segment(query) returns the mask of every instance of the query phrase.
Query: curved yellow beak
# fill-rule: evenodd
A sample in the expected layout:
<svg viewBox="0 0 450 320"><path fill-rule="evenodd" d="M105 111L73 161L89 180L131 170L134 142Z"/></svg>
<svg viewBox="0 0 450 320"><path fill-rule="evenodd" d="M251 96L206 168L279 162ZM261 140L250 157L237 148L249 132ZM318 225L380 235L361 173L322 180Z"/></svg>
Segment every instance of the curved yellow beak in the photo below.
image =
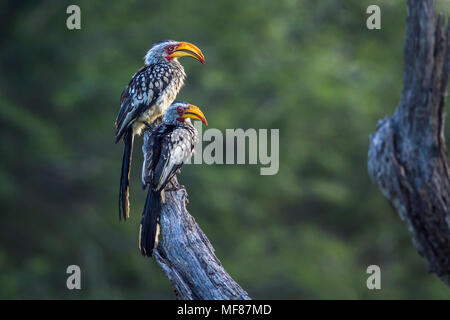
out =
<svg viewBox="0 0 450 320"><path fill-rule="evenodd" d="M187 119L185 118L190 118L202 121L205 125L209 125L207 123L207 121L202 111L197 106L193 105L189 105L187 109L185 109L185 113L182 116L182 118Z"/></svg>
<svg viewBox="0 0 450 320"><path fill-rule="evenodd" d="M193 58L199 61L203 64L205 64L205 60L204 56L199 48L192 44L187 42L180 42L179 46L176 49L170 56L171 58L175 58L188 56Z"/></svg>

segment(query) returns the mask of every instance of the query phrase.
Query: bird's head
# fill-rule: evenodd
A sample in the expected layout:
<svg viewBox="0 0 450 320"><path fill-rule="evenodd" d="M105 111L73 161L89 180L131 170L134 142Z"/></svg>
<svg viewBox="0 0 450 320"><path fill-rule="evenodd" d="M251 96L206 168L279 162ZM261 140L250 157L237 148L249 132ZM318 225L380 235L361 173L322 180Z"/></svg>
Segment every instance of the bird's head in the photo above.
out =
<svg viewBox="0 0 450 320"><path fill-rule="evenodd" d="M183 101L177 101L172 103L170 107L165 111L163 118L163 122L167 124L175 125L179 123L190 122L190 119L194 119L202 121L207 126L207 121L202 111L196 106Z"/></svg>
<svg viewBox="0 0 450 320"><path fill-rule="evenodd" d="M166 40L155 43L152 47L147 53L144 59L146 64L147 65L175 60L178 58L187 56L192 57L199 61L203 64L205 64L205 59L200 49L194 45L190 43L186 42L180 42L172 40Z"/></svg>

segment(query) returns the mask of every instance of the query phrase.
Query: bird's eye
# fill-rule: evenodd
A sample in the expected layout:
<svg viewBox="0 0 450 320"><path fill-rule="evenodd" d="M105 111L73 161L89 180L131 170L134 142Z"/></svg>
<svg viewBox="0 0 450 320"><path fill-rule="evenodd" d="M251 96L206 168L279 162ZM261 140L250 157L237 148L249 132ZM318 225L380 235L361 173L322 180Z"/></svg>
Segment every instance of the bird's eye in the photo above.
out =
<svg viewBox="0 0 450 320"><path fill-rule="evenodd" d="M172 52L174 50L174 46L170 46L166 49L170 52Z"/></svg>
<svg viewBox="0 0 450 320"><path fill-rule="evenodd" d="M184 113L184 108L182 107L177 107L177 111L179 115L183 115Z"/></svg>

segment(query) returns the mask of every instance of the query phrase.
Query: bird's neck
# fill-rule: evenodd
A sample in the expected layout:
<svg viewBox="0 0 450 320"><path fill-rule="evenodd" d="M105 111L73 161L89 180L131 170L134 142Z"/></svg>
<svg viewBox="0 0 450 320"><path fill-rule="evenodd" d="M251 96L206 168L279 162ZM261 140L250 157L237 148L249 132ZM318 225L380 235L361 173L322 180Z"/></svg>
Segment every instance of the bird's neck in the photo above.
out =
<svg viewBox="0 0 450 320"><path fill-rule="evenodd" d="M183 119L185 120L179 124L182 126L191 126L191 127L193 126L190 118L186 118L187 119Z"/></svg>
<svg viewBox="0 0 450 320"><path fill-rule="evenodd" d="M181 122L175 119L171 120L169 120L165 119L164 122L165 125L168 125L180 127L193 127L191 120L189 118L185 118L183 122Z"/></svg>
<svg viewBox="0 0 450 320"><path fill-rule="evenodd" d="M170 60L168 60L164 58L153 58L145 61L145 64L148 66L154 65L161 64L167 65L173 68L181 70L184 72L184 69L180 62L179 62L177 58Z"/></svg>

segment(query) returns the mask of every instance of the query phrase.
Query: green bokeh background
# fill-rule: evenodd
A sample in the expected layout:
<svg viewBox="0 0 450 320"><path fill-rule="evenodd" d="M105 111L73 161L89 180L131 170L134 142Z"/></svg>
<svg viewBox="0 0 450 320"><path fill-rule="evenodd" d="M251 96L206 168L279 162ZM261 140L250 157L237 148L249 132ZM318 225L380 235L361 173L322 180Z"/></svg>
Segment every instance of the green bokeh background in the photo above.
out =
<svg viewBox="0 0 450 320"><path fill-rule="evenodd" d="M114 143L114 123L119 107L119 96L132 75L142 64L142 58L153 42L167 38L192 42L202 49L208 62L204 67L192 59L182 59L189 79L178 97L203 107L210 126L223 131L227 128L280 128L280 170L276 176L260 176L258 165L192 165L184 167L180 180L188 189L190 196L189 210L214 245L217 255L229 273L255 299L449 299L450 291L435 275L428 274L426 262L414 249L406 226L368 178L366 166L370 132L374 132L378 119L393 113L401 92L406 6L405 1L347 0L309 0L126 1L3 1L0 5L0 299L174 299L172 286L154 260L142 258L137 249L138 226L145 195L140 187L141 139L135 144L131 183L131 219L125 223L117 221L117 196L122 146ZM66 8L70 3L81 6L81 31L69 31L66 27ZM366 8L371 4L380 5L383 29L371 31L366 28ZM66 289L66 267L72 264L80 265L82 272L82 290ZM382 273L382 290L368 290L366 268L372 264L380 265ZM450 15L450 2L437 0L438 9Z"/></svg>

